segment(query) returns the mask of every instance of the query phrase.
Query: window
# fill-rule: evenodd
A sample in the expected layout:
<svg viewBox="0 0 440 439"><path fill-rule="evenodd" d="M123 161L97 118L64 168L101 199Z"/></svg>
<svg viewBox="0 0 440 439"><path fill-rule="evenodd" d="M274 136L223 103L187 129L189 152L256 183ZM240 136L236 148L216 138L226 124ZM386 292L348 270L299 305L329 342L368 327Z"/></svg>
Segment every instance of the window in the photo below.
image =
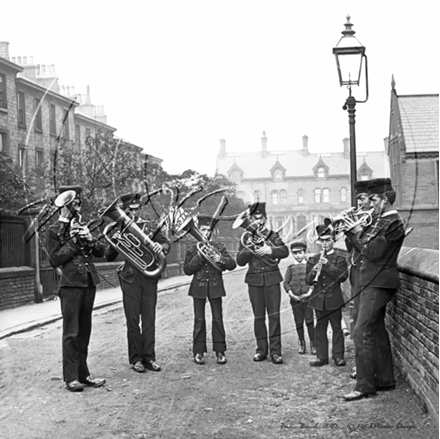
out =
<svg viewBox="0 0 440 439"><path fill-rule="evenodd" d="M69 130L70 132L69 123L69 112L68 110L64 110L63 119L63 134L64 138L69 139L70 139L70 135Z"/></svg>
<svg viewBox="0 0 440 439"><path fill-rule="evenodd" d="M239 183L241 179L240 172L237 170L235 170L231 172L230 177L233 182L238 183Z"/></svg>
<svg viewBox="0 0 440 439"><path fill-rule="evenodd" d="M75 127L75 145L79 147L80 145L81 138L80 137L80 126L76 124Z"/></svg>
<svg viewBox="0 0 440 439"><path fill-rule="evenodd" d="M279 203L279 196L278 191L273 191L271 192L271 196L272 204L274 205L278 205Z"/></svg>
<svg viewBox="0 0 440 439"><path fill-rule="evenodd" d="M340 194L340 201L343 203L347 202L347 189L343 187L342 189L341 187Z"/></svg>
<svg viewBox="0 0 440 439"><path fill-rule="evenodd" d="M0 108L7 108L7 104L6 87L6 77L5 75L0 73Z"/></svg>
<svg viewBox="0 0 440 439"><path fill-rule="evenodd" d="M321 203L321 189L317 188L319 189L315 189L314 194L315 203L317 204Z"/></svg>
<svg viewBox="0 0 440 439"><path fill-rule="evenodd" d="M237 198L240 198L238 199L244 200L244 196L245 196L244 192L240 191L239 190L236 194Z"/></svg>
<svg viewBox="0 0 440 439"><path fill-rule="evenodd" d="M256 190L255 190L254 194L256 203L257 202L260 201L261 195L260 191Z"/></svg>
<svg viewBox="0 0 440 439"><path fill-rule="evenodd" d="M365 170L363 170L362 172L361 170L360 176L360 180L363 181L369 180L370 178L369 172Z"/></svg>
<svg viewBox="0 0 440 439"><path fill-rule="evenodd" d="M325 171L324 167L319 167L317 170L317 177L320 178L325 178Z"/></svg>
<svg viewBox="0 0 440 439"><path fill-rule="evenodd" d="M280 204L282 205L286 205L287 203L287 194L286 190L280 190Z"/></svg>
<svg viewBox="0 0 440 439"><path fill-rule="evenodd" d="M329 189L328 188L324 188L322 192L323 202L325 203L329 203L330 201Z"/></svg>
<svg viewBox="0 0 440 439"><path fill-rule="evenodd" d="M91 136L91 132L90 128L86 128L85 131L85 137L87 143L89 137Z"/></svg>
<svg viewBox="0 0 440 439"><path fill-rule="evenodd" d="M43 128L42 121L41 99L37 98L36 97L34 101L35 107L35 114L34 127L35 131L40 132L42 132Z"/></svg>
<svg viewBox="0 0 440 439"><path fill-rule="evenodd" d="M282 217L275 217L275 230L278 231L279 229L282 233L282 230L280 230L282 228L284 220L284 218Z"/></svg>
<svg viewBox="0 0 440 439"><path fill-rule="evenodd" d="M49 113L50 119L50 134L54 136L56 136L56 108L54 104L50 104L50 111L49 109L50 115Z"/></svg>
<svg viewBox="0 0 440 439"><path fill-rule="evenodd" d="M297 225L298 229L297 232L301 231L302 230L306 227L306 217L303 215L299 215L297 218Z"/></svg>
<svg viewBox="0 0 440 439"><path fill-rule="evenodd" d="M35 163L36 167L39 167L43 165L44 163L44 154L43 150L36 150L35 154Z"/></svg>
<svg viewBox="0 0 440 439"><path fill-rule="evenodd" d="M0 131L0 152L7 152L7 137L6 133Z"/></svg>
<svg viewBox="0 0 440 439"><path fill-rule="evenodd" d="M281 181L283 178L283 173L281 169L276 169L274 173L274 179L277 181Z"/></svg>
<svg viewBox="0 0 440 439"><path fill-rule="evenodd" d="M18 120L18 126L22 128L26 128L26 124L25 103L25 96L23 92L18 92L17 94Z"/></svg>
<svg viewBox="0 0 440 439"><path fill-rule="evenodd" d="M25 165L25 162L26 150L24 146L19 146L18 153L18 163L19 167L23 170Z"/></svg>
<svg viewBox="0 0 440 439"><path fill-rule="evenodd" d="M304 204L304 191L301 189L300 188L297 192L297 198L298 204Z"/></svg>

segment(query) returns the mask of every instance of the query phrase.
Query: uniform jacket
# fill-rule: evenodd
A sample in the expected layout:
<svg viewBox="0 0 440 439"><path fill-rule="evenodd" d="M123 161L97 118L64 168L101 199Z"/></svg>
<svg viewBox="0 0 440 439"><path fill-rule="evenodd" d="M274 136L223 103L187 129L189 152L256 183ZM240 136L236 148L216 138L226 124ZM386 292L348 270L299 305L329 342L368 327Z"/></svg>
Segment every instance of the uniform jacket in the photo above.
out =
<svg viewBox="0 0 440 439"><path fill-rule="evenodd" d="M147 277L143 274L130 262L127 259L122 265L118 267L118 274L121 279L130 284L134 282L136 276L142 276L145 282L149 283L156 282L161 278L161 273L154 277ZM153 242L157 242L162 245L164 254L167 255L170 250L170 244L166 237L162 233L158 232L153 235L149 233L149 236ZM105 252L106 259L109 261L114 261L118 255L118 251L114 247L110 245ZM143 231L146 235L148 232L144 229L145 223L142 221L136 223ZM153 263L150 269L154 271L157 267L157 264Z"/></svg>
<svg viewBox="0 0 440 439"><path fill-rule="evenodd" d="M334 252L326 255L327 263L323 266L317 283L309 300L309 306L318 310L329 310L341 308L345 304L340 285L348 278L348 270L347 263L344 257L340 256ZM312 269L318 262L320 258L320 254L316 254L307 261L306 272L306 283L313 286L313 281L316 273Z"/></svg>
<svg viewBox="0 0 440 439"><path fill-rule="evenodd" d="M359 284L364 287L369 286L394 289L399 287L399 275L397 265L397 259L405 237L403 221L396 211L388 215L380 216L372 226L363 230L357 234L346 234L353 244L361 254L359 266Z"/></svg>
<svg viewBox="0 0 440 439"><path fill-rule="evenodd" d="M70 239L70 224L60 221L58 221L49 228L47 238L47 247L51 266L59 269L60 275L60 280L59 287L87 287L89 282L88 274L90 273L94 286L100 283L99 278L95 266L92 261L92 256L101 257L104 255L104 247L98 242L91 243L81 241L76 239Z"/></svg>
<svg viewBox="0 0 440 439"><path fill-rule="evenodd" d="M196 245L188 247L186 254L183 268L186 275L194 275L190 285L188 295L195 298L202 299L209 297L212 298L218 298L226 295L221 271L216 270L198 251ZM232 270L236 268L236 263L229 254L223 244L217 242L211 244L222 254L222 271L228 270Z"/></svg>
<svg viewBox="0 0 440 439"><path fill-rule="evenodd" d="M237 257L237 262L239 266L244 266L249 263L249 268L245 277L245 283L256 286L272 286L280 283L283 279L277 263L271 266L263 262L260 258L256 256L240 243L239 251ZM270 230L267 234L267 239L270 243L272 247L272 259L278 259L279 260L288 257L289 251L287 247L277 233Z"/></svg>
<svg viewBox="0 0 440 439"><path fill-rule="evenodd" d="M306 283L306 263L295 263L287 267L284 277L283 285L286 292L290 291L297 296L308 293L309 287Z"/></svg>

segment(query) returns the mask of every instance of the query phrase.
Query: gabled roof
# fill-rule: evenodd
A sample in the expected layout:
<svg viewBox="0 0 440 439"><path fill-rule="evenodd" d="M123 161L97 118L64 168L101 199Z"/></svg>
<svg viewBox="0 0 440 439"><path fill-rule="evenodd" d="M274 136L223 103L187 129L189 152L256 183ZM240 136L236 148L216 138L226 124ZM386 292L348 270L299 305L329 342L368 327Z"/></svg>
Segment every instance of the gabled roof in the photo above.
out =
<svg viewBox="0 0 440 439"><path fill-rule="evenodd" d="M407 95L397 96L401 121L405 143L406 153L414 153L439 151L439 94L433 94L431 95Z"/></svg>
<svg viewBox="0 0 440 439"><path fill-rule="evenodd" d="M329 177L337 175L344 175L348 176L350 172L350 160L344 156L344 152L338 153L311 153L305 156L302 150L284 150L282 156L277 150L277 154L272 154L269 150L267 158L261 158L260 151L248 152L236 152L226 153L225 159L217 158L217 173L227 175L233 165L237 166L243 171L243 179L257 179L272 178L271 169L276 165L277 161L286 169L285 174L285 179L303 177L315 178L314 169L322 155L324 163L329 167L328 173ZM389 176L389 168L388 159L384 151L372 151L370 152L358 152L357 157L358 170L364 161L373 171L373 178L385 177Z"/></svg>

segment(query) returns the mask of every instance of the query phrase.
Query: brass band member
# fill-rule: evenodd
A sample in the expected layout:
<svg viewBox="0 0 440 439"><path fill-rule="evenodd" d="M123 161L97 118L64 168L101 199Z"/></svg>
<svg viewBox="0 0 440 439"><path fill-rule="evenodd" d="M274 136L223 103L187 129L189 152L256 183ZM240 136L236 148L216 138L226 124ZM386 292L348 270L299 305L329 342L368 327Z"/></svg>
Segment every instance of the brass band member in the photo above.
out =
<svg viewBox="0 0 440 439"><path fill-rule="evenodd" d="M188 294L193 297L194 313L193 348L194 360L196 364L205 364L204 353L207 352L205 310L206 300L210 302L212 318L212 334L213 350L216 354L218 364L225 364L227 360L225 355L226 347L226 339L222 309L222 297L226 296L222 275L223 271L236 269L236 263L228 253L224 245L219 242L212 242L210 238L212 217L204 215L198 215L198 228L201 234L217 251L212 254L210 258L219 269L212 265L199 252L196 245L190 246L187 250L184 263L184 271L186 275L193 275Z"/></svg>
<svg viewBox="0 0 440 439"><path fill-rule="evenodd" d="M250 219L258 228L258 234L264 237L264 244L252 251L241 243L237 257L238 266L250 265L244 279L248 286L249 296L254 316L254 332L257 344L257 348L253 360L258 362L266 359L269 352L274 365L283 363L281 348L281 334L280 311L281 293L280 284L283 279L278 266L279 260L288 257L289 250L277 233L266 228L266 211L264 202L258 202L249 206L248 212ZM267 313L269 323L269 340L265 321ZM273 263L268 264L267 259Z"/></svg>
<svg viewBox="0 0 440 439"><path fill-rule="evenodd" d="M359 311L354 332L354 338L357 375L354 391L343 396L348 402L364 398L378 391L391 390L395 388L395 382L389 337L384 323L387 303L391 301L399 285L399 275L397 265L397 259L405 237L404 226L402 220L393 206L396 195L393 189L389 178L378 178L370 181L369 186L370 196L377 218L372 227L362 230L360 226L355 226L347 235L361 254L361 258L359 262L359 286L361 290Z"/></svg>
<svg viewBox="0 0 440 439"><path fill-rule="evenodd" d="M92 327L92 314L97 284L99 284L99 279L94 265L92 261L92 255L101 258L104 254L104 249L99 242L94 241L88 228L79 224L77 220L81 205L80 195L82 188L78 186L59 186L60 195L66 191L75 191L76 196L70 204L62 208L57 222L48 229L47 245L50 265L60 272L59 292L63 322L62 350L63 362L63 378L66 383L67 390L74 392L83 391L84 387L99 387L105 384L105 378L91 378L87 363L88 349Z"/></svg>
<svg viewBox="0 0 440 439"><path fill-rule="evenodd" d="M306 270L306 281L308 285L315 285L303 298L310 297L309 306L315 309L316 318L315 337L317 359L310 362L311 366L318 367L329 364L327 329L330 321L332 329L332 357L336 366L345 366L344 353L344 337L341 325L344 300L341 289L341 283L347 279L348 275L347 263L344 257L337 255L333 249L334 243L331 225L318 225L316 229L318 237L318 243L321 247L321 253L313 256L307 261Z"/></svg>
<svg viewBox="0 0 440 439"><path fill-rule="evenodd" d="M160 272L156 277L148 278L141 273L128 260L117 269L123 295L123 303L127 326L128 351L129 361L135 372L144 373L147 369L157 372L161 370L160 366L156 363L155 342L155 324L158 282L161 277ZM120 197L125 211L130 218L134 220L144 233L148 234L146 227L146 222L139 217L140 206L140 193L135 193L125 194ZM170 242L159 232L150 238L154 241L153 250L155 254L162 252L166 255L170 249ZM110 245L106 251L106 258L110 261L115 260L118 254L117 250ZM138 326L141 318L141 328Z"/></svg>

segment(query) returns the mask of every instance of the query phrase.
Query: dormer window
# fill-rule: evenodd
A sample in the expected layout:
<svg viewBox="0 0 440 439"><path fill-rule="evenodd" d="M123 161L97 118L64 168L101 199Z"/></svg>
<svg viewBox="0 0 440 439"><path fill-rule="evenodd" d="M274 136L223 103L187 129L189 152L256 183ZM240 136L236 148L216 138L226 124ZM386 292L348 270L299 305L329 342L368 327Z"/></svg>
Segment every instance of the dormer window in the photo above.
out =
<svg viewBox="0 0 440 439"><path fill-rule="evenodd" d="M241 176L239 171L237 170L235 170L231 172L230 177L231 180L236 183L240 183L241 179Z"/></svg>
<svg viewBox="0 0 440 439"><path fill-rule="evenodd" d="M318 161L314 167L313 166L313 171L316 178L321 178L319 179L327 178L329 174L329 168L325 162L323 160L321 156Z"/></svg>
<svg viewBox="0 0 440 439"><path fill-rule="evenodd" d="M275 181L283 181L284 179L286 170L277 159L276 163L274 165L271 169L270 171L273 179Z"/></svg>
<svg viewBox="0 0 440 439"><path fill-rule="evenodd" d="M320 178L325 178L325 171L324 167L319 167L317 170L317 177Z"/></svg>

